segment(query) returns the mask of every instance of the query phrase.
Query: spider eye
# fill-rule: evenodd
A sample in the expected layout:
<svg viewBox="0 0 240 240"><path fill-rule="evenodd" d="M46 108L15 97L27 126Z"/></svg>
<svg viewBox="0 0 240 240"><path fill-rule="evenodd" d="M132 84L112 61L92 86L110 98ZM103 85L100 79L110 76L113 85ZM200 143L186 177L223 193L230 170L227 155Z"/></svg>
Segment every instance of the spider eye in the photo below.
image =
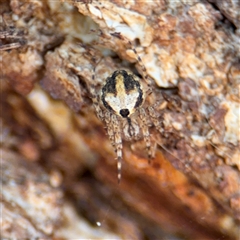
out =
<svg viewBox="0 0 240 240"><path fill-rule="evenodd" d="M129 114L130 113L128 109L121 109L120 112L119 112L122 117L126 118Z"/></svg>

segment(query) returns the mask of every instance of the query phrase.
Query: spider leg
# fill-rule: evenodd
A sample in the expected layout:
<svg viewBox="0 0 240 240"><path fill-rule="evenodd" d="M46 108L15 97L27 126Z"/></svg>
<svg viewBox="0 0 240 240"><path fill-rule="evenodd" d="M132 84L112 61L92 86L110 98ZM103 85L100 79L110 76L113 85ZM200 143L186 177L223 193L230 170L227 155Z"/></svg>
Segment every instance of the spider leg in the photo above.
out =
<svg viewBox="0 0 240 240"><path fill-rule="evenodd" d="M151 81L147 73L146 67L144 65L142 59L138 53L137 52L135 47L134 47L132 42L122 35L121 34L120 32L113 32L115 33L111 33L111 35L121 40L126 42L130 47L131 49L134 53L138 62L142 69L143 77L144 81L146 82L148 87L148 91L147 91L149 95L152 92L151 87L152 82Z"/></svg>
<svg viewBox="0 0 240 240"><path fill-rule="evenodd" d="M117 154L117 160L118 178L118 184L119 184L121 180L121 176L122 160L122 139L120 123L119 122L116 115L114 114L111 115L111 116L113 128L114 130L114 142L115 150Z"/></svg>
<svg viewBox="0 0 240 240"><path fill-rule="evenodd" d="M151 142L149 130L147 118L147 116L146 112L144 108L140 108L139 111L139 116L141 121L139 121L140 126L142 130L143 136L143 138L145 142L148 153L148 156L149 162L150 164L150 160L154 158L155 153L154 148L151 148Z"/></svg>
<svg viewBox="0 0 240 240"><path fill-rule="evenodd" d="M92 95L92 99L95 110L98 118L102 121L104 120L104 114L100 106L99 105L98 99L96 95Z"/></svg>
<svg viewBox="0 0 240 240"><path fill-rule="evenodd" d="M112 113L106 112L104 116L105 116L105 120L107 131L108 136L113 147L115 147L114 135L114 131L113 124L111 122L111 114Z"/></svg>
<svg viewBox="0 0 240 240"><path fill-rule="evenodd" d="M159 117L157 113L154 108L155 107L150 106L149 108L148 106L148 110L150 118L153 124L157 130L158 131L161 133L162 133L162 129L160 124Z"/></svg>
<svg viewBox="0 0 240 240"><path fill-rule="evenodd" d="M98 117L102 122L104 119L104 115L102 110L99 104L99 101L98 96L96 92L95 75L95 71L96 67L94 65L92 76L92 83L90 85L89 91L92 99L95 110Z"/></svg>

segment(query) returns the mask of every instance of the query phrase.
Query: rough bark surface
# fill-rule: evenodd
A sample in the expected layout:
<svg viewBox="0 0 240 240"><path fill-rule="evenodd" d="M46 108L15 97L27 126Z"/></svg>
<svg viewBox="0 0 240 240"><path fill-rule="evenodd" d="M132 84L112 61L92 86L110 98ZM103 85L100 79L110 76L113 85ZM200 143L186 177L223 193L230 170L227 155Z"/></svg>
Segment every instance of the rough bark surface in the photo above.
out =
<svg viewBox="0 0 240 240"><path fill-rule="evenodd" d="M240 207L240 44L239 18L240 6L238 1L124 1L21 1L1 2L2 24L0 31L1 88L1 238L43 238L160 239L237 239L239 235ZM143 69L127 42L111 35L116 32L121 34L133 44L140 56L152 83L152 93L147 102L157 112L161 130L151 127L151 137L157 145L155 158L149 165L143 141L124 142L124 160L121 184L117 184L115 154L101 122L97 118L91 101L90 88L94 87L99 91L105 79L116 69L128 69L141 76Z"/></svg>

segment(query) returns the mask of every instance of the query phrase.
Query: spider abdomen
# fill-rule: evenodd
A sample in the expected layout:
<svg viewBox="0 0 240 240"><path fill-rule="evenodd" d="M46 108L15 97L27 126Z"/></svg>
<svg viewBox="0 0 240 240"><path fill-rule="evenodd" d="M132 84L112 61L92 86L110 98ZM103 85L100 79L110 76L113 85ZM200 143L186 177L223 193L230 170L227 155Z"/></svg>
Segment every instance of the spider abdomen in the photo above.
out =
<svg viewBox="0 0 240 240"><path fill-rule="evenodd" d="M113 112L117 115L125 118L129 116L134 113L137 108L142 105L143 101L143 91L139 82L138 77L124 70L118 70L113 73L111 77L108 77L105 84L102 89L102 94L101 99L104 106L109 110Z"/></svg>

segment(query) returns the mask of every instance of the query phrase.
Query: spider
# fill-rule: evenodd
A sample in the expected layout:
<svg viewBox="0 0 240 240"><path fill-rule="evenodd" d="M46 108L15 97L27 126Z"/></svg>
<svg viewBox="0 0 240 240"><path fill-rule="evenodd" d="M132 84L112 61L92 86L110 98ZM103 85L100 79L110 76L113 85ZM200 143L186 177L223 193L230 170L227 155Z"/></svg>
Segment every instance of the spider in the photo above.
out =
<svg viewBox="0 0 240 240"><path fill-rule="evenodd" d="M145 98L151 94L151 90L145 68L140 57L133 46L132 49L137 57L138 62L140 63L144 74L143 79L141 79L130 71L122 70L117 70L113 72L111 76L107 77L99 93L92 92L92 99L98 117L105 123L108 135L112 145L115 149L117 157L118 183L120 183L121 177L121 169L123 156L122 152L123 144L123 139L129 141L144 139L148 154L149 161L154 158L154 151L151 142L149 127L152 123L159 129L159 124L158 117L155 112L153 107L146 106ZM122 40L127 40L119 33L110 34ZM95 68L92 77L92 81L95 82ZM132 46L131 41L127 42ZM146 89L146 82L148 87Z"/></svg>

